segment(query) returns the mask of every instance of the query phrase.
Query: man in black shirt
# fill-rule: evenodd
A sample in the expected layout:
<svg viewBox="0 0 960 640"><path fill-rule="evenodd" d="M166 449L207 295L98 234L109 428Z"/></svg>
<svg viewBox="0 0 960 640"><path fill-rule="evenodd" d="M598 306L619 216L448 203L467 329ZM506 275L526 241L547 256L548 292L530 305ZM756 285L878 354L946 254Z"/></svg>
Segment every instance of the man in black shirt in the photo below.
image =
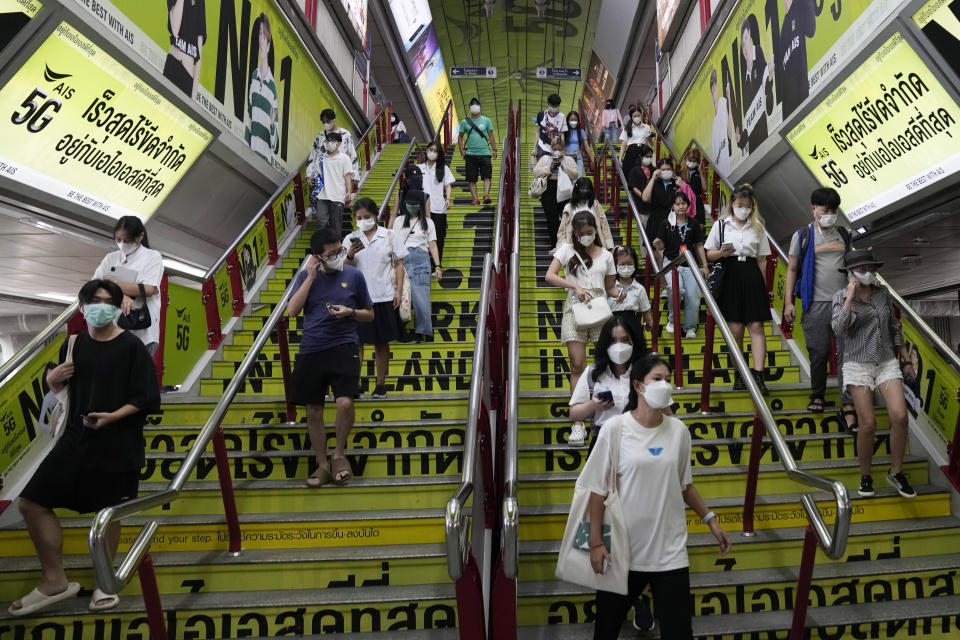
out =
<svg viewBox="0 0 960 640"><path fill-rule="evenodd" d="M62 558L62 528L53 509L64 508L83 513L94 512L138 497L139 469L144 465L145 451L143 427L147 414L159 410L159 389L153 362L140 338L115 326L124 295L116 283L105 280L93 280L84 285L79 294L80 307L88 326L87 332L78 335L72 350L72 362L67 362L67 342L60 350L60 365L47 372L46 382L55 393L69 387L69 410L65 431L21 493L19 507L41 563L42 579L37 588L10 606L9 611L14 616L25 615L76 594L81 585L67 581ZM103 610L117 606L120 597L95 589L89 605L92 610ZM115 521L108 531L109 548L114 555L120 538L120 523Z"/></svg>
<svg viewBox="0 0 960 640"><path fill-rule="evenodd" d="M812 0L783 0L785 14L781 28L778 47L775 54L778 70L777 81L782 104L782 115L784 119L796 109L807 97L809 93L807 53L806 52L806 39L814 36L816 29L816 19Z"/></svg>

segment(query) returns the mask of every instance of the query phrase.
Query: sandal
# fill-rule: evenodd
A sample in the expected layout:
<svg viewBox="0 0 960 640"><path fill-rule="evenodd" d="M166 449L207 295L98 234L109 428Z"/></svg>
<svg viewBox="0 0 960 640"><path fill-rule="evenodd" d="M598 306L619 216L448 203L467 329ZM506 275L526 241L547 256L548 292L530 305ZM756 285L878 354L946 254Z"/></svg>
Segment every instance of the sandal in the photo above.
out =
<svg viewBox="0 0 960 640"><path fill-rule="evenodd" d="M79 583L74 582L70 582L64 591L51 595L44 594L36 588L28 594L19 599L20 604L20 608L14 608L12 603L8 609L8 613L13 616L24 616L56 603L70 598L74 596L79 592L81 587Z"/></svg>
<svg viewBox="0 0 960 640"><path fill-rule="evenodd" d="M118 595L114 594L109 594L104 592L98 588L95 588L87 609L91 611L102 611L111 609L119 605L120 599Z"/></svg>
<svg viewBox="0 0 960 640"><path fill-rule="evenodd" d="M352 469L348 460L344 457L342 458L331 458L331 469L333 476L333 482L341 486L351 479L352 475Z"/></svg>
<svg viewBox="0 0 960 640"><path fill-rule="evenodd" d="M838 413L839 418L846 431L851 434L857 434L859 427L856 410L852 408L843 407ZM846 418L849 416L853 416L853 422L847 422Z"/></svg>
<svg viewBox="0 0 960 640"><path fill-rule="evenodd" d="M824 410L824 402L822 398L816 397L812 397L807 406L807 411L813 413L822 413Z"/></svg>
<svg viewBox="0 0 960 640"><path fill-rule="evenodd" d="M319 488L334 481L333 477L328 469L324 467L318 467L308 478L306 481L306 486L310 488ZM316 482L311 482L312 480L316 480Z"/></svg>

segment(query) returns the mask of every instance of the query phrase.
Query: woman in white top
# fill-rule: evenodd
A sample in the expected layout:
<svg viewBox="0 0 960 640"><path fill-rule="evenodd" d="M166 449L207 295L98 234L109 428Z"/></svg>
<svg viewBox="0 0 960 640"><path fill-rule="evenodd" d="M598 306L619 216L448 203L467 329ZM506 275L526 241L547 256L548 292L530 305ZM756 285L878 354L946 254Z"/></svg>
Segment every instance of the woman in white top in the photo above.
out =
<svg viewBox="0 0 960 640"><path fill-rule="evenodd" d="M755 193L751 185L745 183L733 191L724 216L713 225L704 245L707 259L712 262L724 261L723 284L717 302L741 349L745 328L749 331L754 366L752 374L762 393L768 393L764 380L764 366L766 354L766 337L763 323L771 319L767 286L765 281L766 257L771 253L763 222L759 215ZM747 388L737 372L734 383L735 391Z"/></svg>
<svg viewBox="0 0 960 640"><path fill-rule="evenodd" d="M652 133L650 126L643 123L643 113L637 109L630 112L630 117L619 137L621 143L619 154L625 177L629 177L632 169L640 156L641 145L653 146L650 140Z"/></svg>
<svg viewBox="0 0 960 640"><path fill-rule="evenodd" d="M692 640L689 565L687 550L687 519L685 507L689 507L709 528L719 545L720 555L728 554L732 542L693 484L691 470L691 436L684 422L664 413L673 402L668 365L658 355L650 354L636 361L631 367L629 399L624 413L606 422L578 480L579 485L591 491L589 506L590 522L591 565L596 573L603 573L605 563L629 563L628 595L597 591L594 640L616 640L628 610L647 584L651 586L662 638L673 640ZM610 460L609 450L611 441L618 429L620 433L619 465L616 474L630 551L630 558L611 557L603 540L601 525L603 520Z"/></svg>
<svg viewBox="0 0 960 640"><path fill-rule="evenodd" d="M572 224L573 233L572 243L560 245L555 252L545 280L548 284L569 290L564 306L561 328L561 342L566 345L570 357L571 377L571 388L576 388L577 383L586 366L586 344L595 342L599 338L601 327L589 329L578 327L574 320L572 306L578 302L587 302L592 298L606 295L615 296L620 295L615 286L615 270L612 254L601 246L597 232L597 224L593 214L587 211L581 211L574 216ZM561 268L565 270L565 278L558 275Z"/></svg>
<svg viewBox="0 0 960 640"><path fill-rule="evenodd" d="M443 250L447 229L447 211L452 204L452 185L455 180L451 170L446 165L445 157L438 142L433 140L426 148L426 162L419 165L422 175L422 182L423 190L428 197L429 209L428 215L433 221L436 229L438 254L442 261Z"/></svg>
<svg viewBox="0 0 960 640"><path fill-rule="evenodd" d="M411 284L411 304L414 315L414 329L419 342L425 337L432 337L433 333L431 311L431 273L430 264L432 256L435 266L432 276L438 279L443 274L437 247L435 224L427 215L424 205L424 196L422 191L410 188L404 196L405 213L396 219L393 226L393 239L395 255L401 259Z"/></svg>
<svg viewBox="0 0 960 640"><path fill-rule="evenodd" d="M150 315L151 325L146 329L131 330L144 344L151 356L158 350L160 337L159 322L161 309L160 286L164 271L160 252L150 249L146 232L143 222L135 216L123 216L117 220L113 232L118 250L106 255L94 273L93 279L104 279L116 282L124 294L121 313L127 316L132 309L142 307L140 285L142 284L147 298L146 303Z"/></svg>
<svg viewBox="0 0 960 640"><path fill-rule="evenodd" d="M373 397L384 397L386 393L385 380L389 363L389 343L402 337L403 326L398 313L403 289L396 284L402 284L404 276L403 264L394 254L391 231L377 224L378 207L371 198L359 198L353 207L357 229L344 239L344 244L349 246L346 261L349 265L357 267L363 274L371 298L374 304L374 319L372 323L358 323L360 343L360 361L364 362L364 345L374 344L376 368L376 385L372 392Z"/></svg>
<svg viewBox="0 0 960 640"><path fill-rule="evenodd" d="M557 234L557 246L571 242L571 220L578 211L588 211L592 213L598 225L598 231L601 245L608 249L614 249L613 237L606 216L601 205L595 198L594 186L591 179L587 177L579 177L573 184L573 189L570 199L563 207Z"/></svg>

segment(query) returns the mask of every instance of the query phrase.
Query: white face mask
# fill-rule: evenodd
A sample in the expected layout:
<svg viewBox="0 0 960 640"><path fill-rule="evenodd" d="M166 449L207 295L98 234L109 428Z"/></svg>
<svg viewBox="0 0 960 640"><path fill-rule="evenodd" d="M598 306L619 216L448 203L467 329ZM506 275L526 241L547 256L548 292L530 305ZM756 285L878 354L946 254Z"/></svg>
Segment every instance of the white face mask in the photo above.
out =
<svg viewBox="0 0 960 640"><path fill-rule="evenodd" d="M326 149L328 153L332 153L336 152L339 147L340 143L335 141L331 141L326 143Z"/></svg>
<svg viewBox="0 0 960 640"><path fill-rule="evenodd" d="M436 160L438 156L437 152L433 151L427 151L426 156L429 161L436 161Z"/></svg>
<svg viewBox="0 0 960 640"><path fill-rule="evenodd" d="M559 113L559 109L554 107L549 107L547 111L551 115L555 115Z"/></svg>
<svg viewBox="0 0 960 640"><path fill-rule="evenodd" d="M642 124L642 117L638 116L632 118L633 122L638 125Z"/></svg>
<svg viewBox="0 0 960 640"><path fill-rule="evenodd" d="M651 408L658 409L663 409L669 407L672 403L672 394L673 388L670 382L663 380L658 380L646 385L646 389L641 394L646 402Z"/></svg>
<svg viewBox="0 0 960 640"><path fill-rule="evenodd" d="M617 269L618 274L623 277L631 277L635 271L635 267L632 265L619 265Z"/></svg>
<svg viewBox="0 0 960 640"><path fill-rule="evenodd" d="M853 275L861 284L866 285L870 285L878 283L874 272L864 272L852 271Z"/></svg>
<svg viewBox="0 0 960 640"><path fill-rule="evenodd" d="M324 264L326 265L327 269L334 271L343 271L344 261L345 257L343 255L339 255L334 258L328 260L324 260Z"/></svg>
<svg viewBox="0 0 960 640"><path fill-rule="evenodd" d="M471 105L469 109L470 109L470 113L473 115L478 115L481 113L481 109L480 105Z"/></svg>
<svg viewBox="0 0 960 640"><path fill-rule="evenodd" d="M686 165L688 169L693 169L697 168L698 164L698 163L691 161L686 161Z"/></svg>
<svg viewBox="0 0 960 640"><path fill-rule="evenodd" d="M372 229L376 226L376 220L373 218L366 218L362 219L358 219L357 224L358 228L362 231L368 231Z"/></svg>
<svg viewBox="0 0 960 640"><path fill-rule="evenodd" d="M126 256L132 253L140 246L138 242L117 242L116 244L122 253Z"/></svg>
<svg viewBox="0 0 960 640"><path fill-rule="evenodd" d="M553 150L552 155L552 157L556 158L560 158L562 155L562 151L558 150Z"/></svg>
<svg viewBox="0 0 960 640"><path fill-rule="evenodd" d="M615 364L619 365L627 363L630 359L633 353L633 346L626 343L615 343L608 346L607 353L611 361Z"/></svg>
<svg viewBox="0 0 960 640"><path fill-rule="evenodd" d="M820 226L824 228L830 228L834 227L837 218L837 214L824 214L820 216L819 221Z"/></svg>
<svg viewBox="0 0 960 640"><path fill-rule="evenodd" d="M335 121L332 121L324 123L324 127L327 132L333 131L336 127L336 125Z"/></svg>
<svg viewBox="0 0 960 640"><path fill-rule="evenodd" d="M660 177L664 180L668 181L672 179L673 177L673 171L671 170L662 170L660 174Z"/></svg>
<svg viewBox="0 0 960 640"><path fill-rule="evenodd" d="M651 166L653 162L653 158L651 157L644 157L643 159L642 157L642 162L643 166Z"/></svg>
<svg viewBox="0 0 960 640"><path fill-rule="evenodd" d="M596 237L595 234L584 234L579 237L580 242L584 247L589 246L593 244Z"/></svg>
<svg viewBox="0 0 960 640"><path fill-rule="evenodd" d="M734 207L733 210L734 215L741 221L746 220L750 215L753 209L749 207Z"/></svg>
<svg viewBox="0 0 960 640"><path fill-rule="evenodd" d="M578 122L575 118L574 120L570 120L568 123L569 128L576 128L578 124Z"/></svg>

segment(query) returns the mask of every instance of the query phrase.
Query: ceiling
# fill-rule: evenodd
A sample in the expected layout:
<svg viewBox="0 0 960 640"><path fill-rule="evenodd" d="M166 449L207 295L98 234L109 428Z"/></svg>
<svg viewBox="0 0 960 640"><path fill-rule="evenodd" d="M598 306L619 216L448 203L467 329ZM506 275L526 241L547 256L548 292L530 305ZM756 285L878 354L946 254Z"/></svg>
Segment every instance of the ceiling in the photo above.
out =
<svg viewBox="0 0 960 640"><path fill-rule="evenodd" d="M536 66L580 68L585 79L590 60L597 20L602 0L554 0L547 3L545 18L538 18L534 0L496 0L492 18L487 19L482 0L465 0L461 2L429 0L434 22L446 69L452 66L497 66L497 80L451 80L451 90L458 115L463 116L472 97L478 97L483 105L483 113L490 118L501 137L507 128L507 117L510 101L523 101L523 118L529 118L545 107L547 95L556 92L562 97L561 110L568 111L575 108L583 87L580 81L542 81L535 78Z"/></svg>

